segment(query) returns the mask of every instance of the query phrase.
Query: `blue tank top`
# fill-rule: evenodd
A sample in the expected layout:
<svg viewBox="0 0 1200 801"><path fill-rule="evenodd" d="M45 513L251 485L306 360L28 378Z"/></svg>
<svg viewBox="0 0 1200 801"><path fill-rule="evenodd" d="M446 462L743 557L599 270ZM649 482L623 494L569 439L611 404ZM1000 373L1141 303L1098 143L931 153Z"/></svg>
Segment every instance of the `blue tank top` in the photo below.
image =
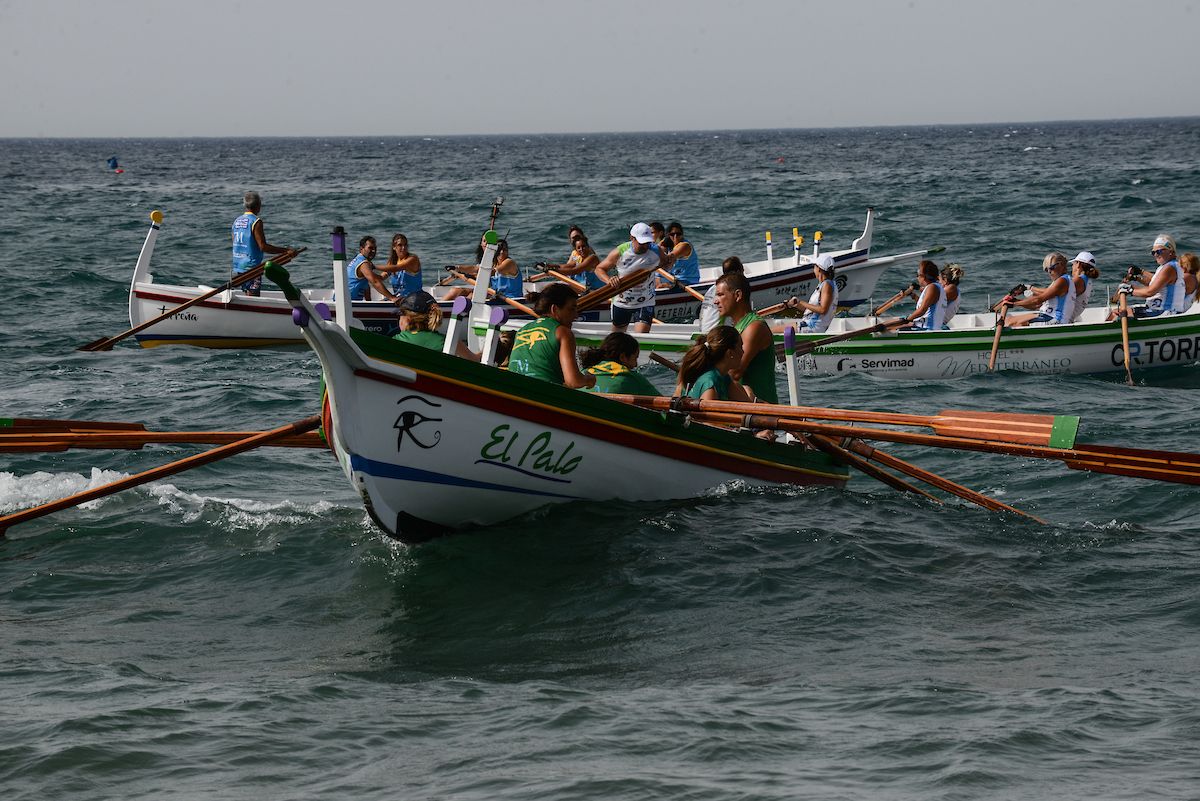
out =
<svg viewBox="0 0 1200 801"><path fill-rule="evenodd" d="M495 271L491 276L490 285L492 289L508 298L516 299L523 296L523 281L520 273L511 277L505 276Z"/></svg>
<svg viewBox="0 0 1200 801"><path fill-rule="evenodd" d="M670 270L671 274L677 277L682 283L690 285L699 283L700 279L700 265L697 251L693 245L691 255L685 259L680 259L674 262ZM682 240L684 243L688 240Z"/></svg>
<svg viewBox="0 0 1200 801"><path fill-rule="evenodd" d="M422 282L422 276L420 273L414 274L402 270L393 274L391 282L394 294L403 297L423 289Z"/></svg>
<svg viewBox="0 0 1200 801"><path fill-rule="evenodd" d="M238 274L243 273L261 264L263 260L263 252L253 234L253 227L259 218L254 214L247 212L236 218L232 225L232 266L233 272Z"/></svg>
<svg viewBox="0 0 1200 801"><path fill-rule="evenodd" d="M350 300L366 300L369 298L370 284L367 279L359 277L356 269L368 259L363 255L358 253L347 265L346 271L349 288Z"/></svg>

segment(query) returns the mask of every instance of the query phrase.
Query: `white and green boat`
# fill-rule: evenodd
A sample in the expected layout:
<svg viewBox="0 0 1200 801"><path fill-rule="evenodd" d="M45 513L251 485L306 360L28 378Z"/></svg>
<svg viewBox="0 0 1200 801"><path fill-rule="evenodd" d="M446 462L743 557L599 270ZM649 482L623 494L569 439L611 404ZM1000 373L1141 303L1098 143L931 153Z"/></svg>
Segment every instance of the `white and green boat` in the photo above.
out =
<svg viewBox="0 0 1200 801"><path fill-rule="evenodd" d="M583 500L661 500L689 498L734 481L750 485L844 485L848 471L825 454L707 425L689 425L686 416L652 411L380 336L354 324L338 325L332 311L294 287L283 269L271 266L267 276L281 287L293 311L292 318L321 361L326 390L323 413L325 438L375 523L386 533L405 542L419 542L454 530L497 523L546 505ZM344 237L334 245L340 297L344 298ZM478 312L490 315L494 310L479 302ZM344 307L336 320L352 319Z"/></svg>
<svg viewBox="0 0 1200 801"><path fill-rule="evenodd" d="M905 379L948 379L988 372L995 333L995 315L958 313L946 330L930 332L918 331L869 334L818 348L797 358L797 371L803 375L842 375L854 372ZM1125 370L1120 322L1106 322L1107 308L1086 309L1078 323L1003 329L994 369L1042 374L1089 374ZM1182 314L1144 319L1130 319L1130 363L1133 371L1190 364L1200 360L1200 302ZM678 359L699 333L698 325L655 325L650 333L636 335L642 346L642 360L648 360L651 353ZM868 330L883 320L877 317L835 318L827 333L796 336L798 351L805 351L804 344L857 330ZM612 330L609 324L579 322L573 327L580 347L596 346ZM778 346L782 352L785 321L772 322Z"/></svg>

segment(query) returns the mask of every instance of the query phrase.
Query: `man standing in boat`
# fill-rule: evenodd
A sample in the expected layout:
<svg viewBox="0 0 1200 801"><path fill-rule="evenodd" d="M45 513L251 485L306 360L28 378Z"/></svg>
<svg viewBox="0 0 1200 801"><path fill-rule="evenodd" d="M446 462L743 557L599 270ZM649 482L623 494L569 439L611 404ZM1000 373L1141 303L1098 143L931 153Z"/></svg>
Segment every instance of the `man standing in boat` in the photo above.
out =
<svg viewBox="0 0 1200 801"><path fill-rule="evenodd" d="M658 268L668 269L673 259L662 252L654 240L653 232L647 224L639 222L630 229L630 241L624 243L613 250L595 267L595 274L611 286L631 275L643 270L645 274L642 279L628 286L613 299L611 309L613 330L623 332L632 321L635 333L649 333L654 316L656 280L654 271ZM616 278L609 276L608 271L614 268L618 271Z"/></svg>
<svg viewBox="0 0 1200 801"><path fill-rule="evenodd" d="M235 219L232 226L232 274L239 275L257 267L263 262L264 255L294 254L295 250L269 244L266 240L262 220L258 217L262 204L260 194L251 190L244 193L244 213ZM259 296L261 292L262 276L240 284L244 295Z"/></svg>

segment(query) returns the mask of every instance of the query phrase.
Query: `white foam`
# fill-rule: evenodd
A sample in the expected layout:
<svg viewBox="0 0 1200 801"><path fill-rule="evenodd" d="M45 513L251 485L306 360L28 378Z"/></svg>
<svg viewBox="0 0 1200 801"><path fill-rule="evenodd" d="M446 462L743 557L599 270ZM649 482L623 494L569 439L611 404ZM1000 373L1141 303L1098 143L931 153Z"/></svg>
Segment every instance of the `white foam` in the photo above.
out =
<svg viewBox="0 0 1200 801"><path fill-rule="evenodd" d="M53 501L128 477L127 473L92 468L90 478L76 473L65 473L59 474L40 472L20 476L7 472L0 472L0 513L9 513ZM81 504L81 508L95 509L108 498L102 498Z"/></svg>

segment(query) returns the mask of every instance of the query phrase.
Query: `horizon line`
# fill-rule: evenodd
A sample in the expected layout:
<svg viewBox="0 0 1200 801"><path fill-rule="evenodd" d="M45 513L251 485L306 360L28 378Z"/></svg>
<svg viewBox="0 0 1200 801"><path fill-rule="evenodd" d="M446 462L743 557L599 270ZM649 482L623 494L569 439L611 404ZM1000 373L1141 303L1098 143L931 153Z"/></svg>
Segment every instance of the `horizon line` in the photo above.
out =
<svg viewBox="0 0 1200 801"><path fill-rule="evenodd" d="M381 138L404 139L409 138L440 139L485 137L598 136L669 135L806 131L853 131L877 129L960 128L1101 123L1167 122L1200 120L1200 115L1179 116L1007 121L952 123L918 123L828 126L690 129L663 129L632 131L547 131L542 132L407 134L381 133L335 134L270 134L248 135L213 134L191 135L46 135L18 136L0 135L0 141L23 140L103 140L126 139L368 139Z"/></svg>

